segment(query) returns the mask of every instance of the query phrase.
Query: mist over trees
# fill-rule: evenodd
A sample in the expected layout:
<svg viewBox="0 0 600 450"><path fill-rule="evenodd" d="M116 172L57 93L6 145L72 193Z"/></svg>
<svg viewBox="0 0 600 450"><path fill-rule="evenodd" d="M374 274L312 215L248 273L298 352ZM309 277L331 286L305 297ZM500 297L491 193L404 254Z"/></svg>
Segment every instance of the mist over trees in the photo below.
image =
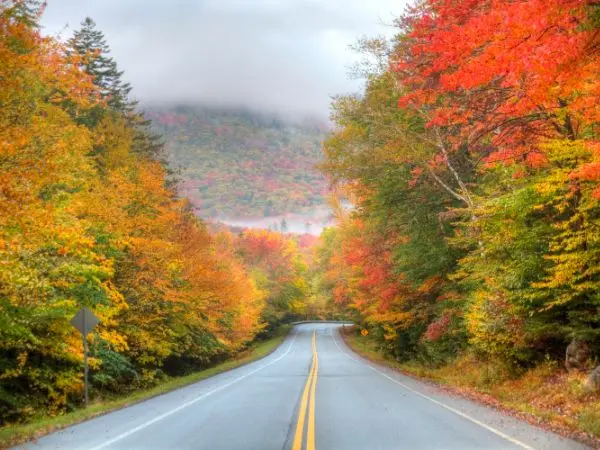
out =
<svg viewBox="0 0 600 450"><path fill-rule="evenodd" d="M154 106L148 109L148 117L153 120L155 130L163 136L166 144L166 157L171 168L178 172L180 179L179 188L181 195L187 197L197 213L204 218L227 219L278 216L288 213L311 214L314 209L324 207L328 186L326 179L315 166L322 161L321 145L329 128L326 124L308 120L300 121L285 120L269 114L243 110L192 105L182 106Z"/></svg>

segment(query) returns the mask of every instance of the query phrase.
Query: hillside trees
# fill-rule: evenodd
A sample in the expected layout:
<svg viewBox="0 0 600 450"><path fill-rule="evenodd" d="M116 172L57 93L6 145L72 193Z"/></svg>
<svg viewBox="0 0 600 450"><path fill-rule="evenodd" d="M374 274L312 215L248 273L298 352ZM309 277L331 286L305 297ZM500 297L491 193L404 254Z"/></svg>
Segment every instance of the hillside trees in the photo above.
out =
<svg viewBox="0 0 600 450"><path fill-rule="evenodd" d="M0 421L22 421L35 414L61 412L76 405L82 397L82 359L81 338L68 322L78 309L87 305L102 321L89 338L92 389L106 394L152 384L167 374L179 374L239 350L262 329L263 295L238 258L218 251L219 243L193 215L188 205L167 187L165 170L151 152L140 151L135 141L142 131L131 118L139 113L117 107L98 85L98 78L82 69L89 54L80 55L55 40L41 36L35 24L35 13L23 14L23 2L3 1L0 5L0 181Z"/></svg>
<svg viewBox="0 0 600 450"><path fill-rule="evenodd" d="M262 319L268 326L265 332L271 332L287 318L296 317L305 312L306 306L306 300L309 290L307 282L307 265L295 242L291 239L280 233L267 230L254 230L250 229L242 232L237 239L236 247L241 258L250 271L258 286L266 295L266 304L262 314Z"/></svg>
<svg viewBox="0 0 600 450"><path fill-rule="evenodd" d="M338 127L325 146L326 158L323 168L333 181L356 198L356 211L342 222L334 234L339 247L325 256L333 297L352 308L361 320L371 325L392 353L401 358L411 357L437 363L468 346L482 357L493 357L517 366L531 364L550 354L560 358L568 341L576 336L598 346L598 229L600 225L598 185L598 4L582 0L495 2L427 0L414 5L398 22L399 31L388 52L389 69L370 73L363 96L339 98L333 105L333 117Z"/></svg>
<svg viewBox="0 0 600 450"><path fill-rule="evenodd" d="M304 123L287 123L251 112L194 106L180 106L174 108L156 107L148 111L156 130L165 137L167 157L172 168L180 171L181 181L179 187L181 194L189 198L192 205L201 216L221 219L225 218L277 216L288 213L311 213L313 209L323 207L327 184L324 176L315 169L315 165L322 160L321 144L326 132L326 126Z"/></svg>

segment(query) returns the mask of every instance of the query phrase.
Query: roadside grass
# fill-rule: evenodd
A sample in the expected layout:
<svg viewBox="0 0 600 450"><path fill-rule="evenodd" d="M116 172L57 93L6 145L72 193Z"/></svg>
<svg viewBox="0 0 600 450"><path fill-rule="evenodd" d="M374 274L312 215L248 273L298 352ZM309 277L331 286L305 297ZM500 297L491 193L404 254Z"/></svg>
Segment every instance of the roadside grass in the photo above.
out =
<svg viewBox="0 0 600 450"><path fill-rule="evenodd" d="M400 363L388 357L380 350L379 345L371 336L363 337L353 328L346 328L343 337L346 343L357 353L371 360L399 370L405 374L435 382L474 400L508 411L525 420L564 435L568 435L600 449L600 394L589 394L584 392L583 387L586 377L584 373L568 373L554 362L544 363L522 374L516 375L499 363L478 361L473 355L465 355L446 365L438 368L431 368L415 362L407 363Z"/></svg>
<svg viewBox="0 0 600 450"><path fill-rule="evenodd" d="M248 348L226 361L204 370L180 377L172 378L158 385L151 388L134 392L123 397L92 401L87 409L80 409L64 414L52 417L39 417L26 424L11 425L0 428L0 449L7 448L42 436L47 434L109 412L129 406L174 390L255 361L266 356L275 350L283 341L291 329L291 325L285 325L280 328L274 337L254 343Z"/></svg>

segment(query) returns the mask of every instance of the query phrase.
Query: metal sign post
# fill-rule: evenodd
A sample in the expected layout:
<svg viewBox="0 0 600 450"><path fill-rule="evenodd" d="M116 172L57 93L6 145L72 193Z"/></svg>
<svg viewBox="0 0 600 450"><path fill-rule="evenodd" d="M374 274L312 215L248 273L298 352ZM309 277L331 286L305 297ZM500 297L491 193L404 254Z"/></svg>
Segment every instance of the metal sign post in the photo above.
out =
<svg viewBox="0 0 600 450"><path fill-rule="evenodd" d="M365 328L361 330L361 334L363 337L364 338L369 334L368 330ZM363 340L363 351L366 352L366 339L364 339Z"/></svg>
<svg viewBox="0 0 600 450"><path fill-rule="evenodd" d="M100 321L88 307L84 307L75 315L71 321L71 323L82 335L84 355L84 397L85 407L88 406L88 354L87 335Z"/></svg>

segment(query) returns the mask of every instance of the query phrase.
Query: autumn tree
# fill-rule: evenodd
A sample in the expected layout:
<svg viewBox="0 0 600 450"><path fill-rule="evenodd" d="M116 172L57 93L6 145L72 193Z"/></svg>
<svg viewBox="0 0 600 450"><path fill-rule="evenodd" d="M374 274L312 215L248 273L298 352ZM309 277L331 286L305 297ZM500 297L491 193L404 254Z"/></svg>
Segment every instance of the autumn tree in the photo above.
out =
<svg viewBox="0 0 600 450"><path fill-rule="evenodd" d="M83 305L91 309L102 321L89 336L92 397L100 391L110 395L154 384L166 376L190 372L242 349L262 330L263 295L232 249L228 252L219 251L219 243L168 185L165 168L149 154L137 150L136 141L139 131L128 112L113 110L103 87L84 68L87 55L76 54L58 41L41 35L23 2L3 1L0 5L0 135L0 352L0 422L24 421L39 413L60 414L81 402L83 356L80 336L69 321ZM95 110L94 121L81 121L81 115Z"/></svg>
<svg viewBox="0 0 600 450"><path fill-rule="evenodd" d="M585 304L594 309L594 297L578 286L594 283L595 275L586 268L595 253L594 240L589 238L592 224L596 205L579 201L589 197L597 160L595 124L598 118L598 53L597 4L586 1L546 1L452 2L443 0L422 2L399 21L404 37L392 59L392 66L401 84L410 87L410 92L400 97L400 106L419 112L427 121L427 127L446 133L449 155L464 151L485 163L487 175L480 180L474 193L473 220L463 223L468 254L461 264L470 274L473 309L468 313L474 342L487 351L529 360L543 348L558 352L566 338L589 334L594 326L580 321L577 310ZM538 187L554 184L553 196L542 196ZM560 217L540 205L560 203ZM551 301L552 296L581 300L581 304ZM565 246L556 243L556 239L571 242ZM548 304L539 303L544 295ZM559 172L572 181L558 177ZM554 181L547 183L540 182L544 178Z"/></svg>
<svg viewBox="0 0 600 450"><path fill-rule="evenodd" d="M239 254L245 264L249 267L258 287L266 293L266 306L263 313L263 319L268 325L268 332L273 331L281 322L290 317L301 314L304 310L308 288L306 276L307 272L307 266L294 241L280 233L268 230L250 230L243 231L238 239L237 246Z"/></svg>
<svg viewBox="0 0 600 450"><path fill-rule="evenodd" d="M492 357L517 366L533 364L550 354L560 358L568 341L575 337L600 345L597 335L598 199L598 86L598 4L587 0L524 1L425 0L412 7L397 21L398 33L391 43L365 40L357 47L373 56L367 67L365 91L360 95L340 97L332 104L332 117L337 126L325 146L324 170L333 182L354 197L355 211L339 222L333 249L322 254L330 295L355 313L358 320L370 325L391 353L436 363L466 347L483 357Z"/></svg>
<svg viewBox="0 0 600 450"><path fill-rule="evenodd" d="M21 15L23 3L3 2L0 11L0 52L2 85L0 89L0 128L3 138L0 148L0 300L1 367L0 414L3 420L16 420L47 408L52 412L64 408L80 390L80 341L70 328L69 319L82 305L93 307L101 318L107 322L125 305L122 297L110 282L115 268L109 258L110 247L95 240L88 224L71 214L68 207L79 194L89 188L94 169L88 157L92 145L90 133L76 125L60 105L66 102L87 108L94 92L94 85L74 67L68 64L61 46L51 39L43 38L28 16ZM106 336L102 329L99 336Z"/></svg>
<svg viewBox="0 0 600 450"><path fill-rule="evenodd" d="M397 99L400 92L391 72L370 76L363 97L340 97L333 103L333 115L339 127L325 144L326 159L322 167L340 189L352 195L356 208L350 217L342 218L338 236L340 249L330 256L332 265L328 277L335 279L332 294L337 301L358 313L359 320L367 323L385 343L386 347L399 358L414 355L429 322L445 312L446 303L440 300L448 284L447 276L454 266L459 253L449 246L446 240L453 236L452 215L447 214L448 208L466 209L468 205L454 194L461 190L447 164L437 164L431 161L435 154L435 146L427 142L429 133L421 117L411 111L397 109ZM468 162L461 165L461 179L472 178Z"/></svg>

